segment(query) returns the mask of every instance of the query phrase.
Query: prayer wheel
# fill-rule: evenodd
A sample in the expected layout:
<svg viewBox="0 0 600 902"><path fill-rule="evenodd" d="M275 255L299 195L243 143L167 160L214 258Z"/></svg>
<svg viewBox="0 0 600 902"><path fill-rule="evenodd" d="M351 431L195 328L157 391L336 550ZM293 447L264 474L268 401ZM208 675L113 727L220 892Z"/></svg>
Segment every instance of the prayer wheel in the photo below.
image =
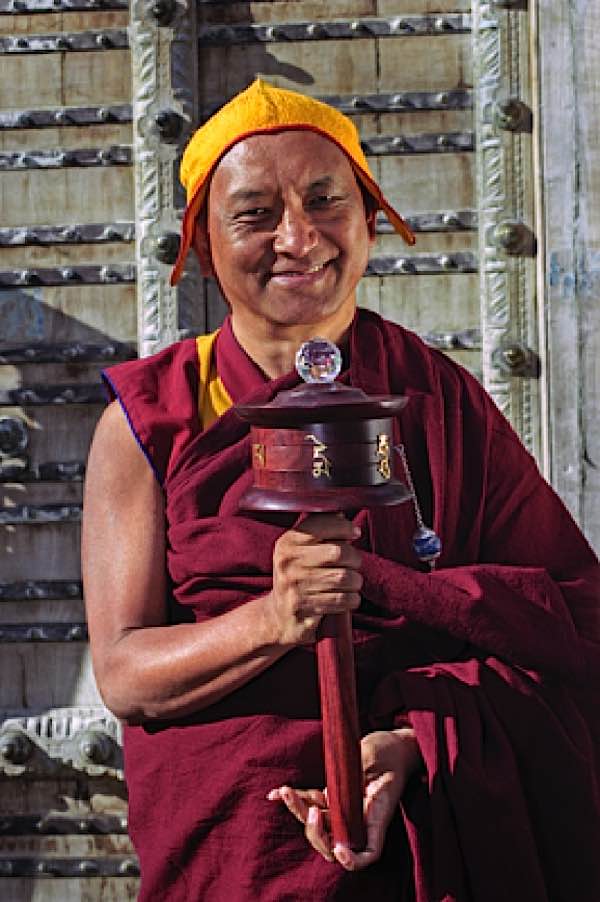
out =
<svg viewBox="0 0 600 902"><path fill-rule="evenodd" d="M404 397L381 396L369 397L360 389L334 382L341 368L341 353L336 346L320 338L304 343L296 356L296 367L305 382L276 396L270 403L237 405L236 413L251 424L252 459L254 483L239 503L246 510L287 512L348 512L370 507L396 505L413 497L404 484L392 476L393 419L408 402ZM350 613L323 617L316 641L322 716L325 769L333 840L359 851L366 845L362 806L363 781Z"/></svg>

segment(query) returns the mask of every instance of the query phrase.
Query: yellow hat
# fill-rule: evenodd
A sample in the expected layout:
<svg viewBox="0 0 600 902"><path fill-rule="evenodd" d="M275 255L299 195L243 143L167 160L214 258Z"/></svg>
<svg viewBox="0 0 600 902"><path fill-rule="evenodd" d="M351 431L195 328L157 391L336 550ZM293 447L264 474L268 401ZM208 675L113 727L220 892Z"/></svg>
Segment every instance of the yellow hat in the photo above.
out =
<svg viewBox="0 0 600 902"><path fill-rule="evenodd" d="M184 153L180 169L180 179L187 192L187 204L183 219L180 250L171 275L171 284L175 284L180 277L186 257L192 243L196 218L204 202L211 175L219 161L232 146L250 136L297 129L309 129L331 140L345 153L360 182L375 201L378 208L382 208L395 229L408 244L414 244L415 238L407 224L386 200L370 172L366 158L362 150L358 133L351 120L331 106L299 93L277 88L257 78L247 89L233 98L195 132Z"/></svg>

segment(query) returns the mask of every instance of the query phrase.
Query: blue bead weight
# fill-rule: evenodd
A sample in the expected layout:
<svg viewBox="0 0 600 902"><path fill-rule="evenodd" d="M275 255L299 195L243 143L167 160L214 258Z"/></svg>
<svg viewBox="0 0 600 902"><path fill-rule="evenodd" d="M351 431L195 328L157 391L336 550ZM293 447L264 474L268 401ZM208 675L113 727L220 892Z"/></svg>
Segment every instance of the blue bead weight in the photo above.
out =
<svg viewBox="0 0 600 902"><path fill-rule="evenodd" d="M442 548L441 540L433 530L426 527L422 527L417 530L413 536L413 548L418 559L423 562L430 562L434 561L440 556Z"/></svg>

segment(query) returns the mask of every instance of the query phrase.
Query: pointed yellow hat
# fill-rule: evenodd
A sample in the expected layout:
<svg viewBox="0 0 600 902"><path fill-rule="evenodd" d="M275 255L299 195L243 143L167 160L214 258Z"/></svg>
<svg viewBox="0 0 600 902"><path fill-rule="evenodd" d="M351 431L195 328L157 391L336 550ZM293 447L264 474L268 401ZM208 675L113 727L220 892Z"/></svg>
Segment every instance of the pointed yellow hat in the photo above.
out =
<svg viewBox="0 0 600 902"><path fill-rule="evenodd" d="M359 181L374 200L377 208L382 209L396 230L408 244L414 244L415 238L407 224L386 200L371 173L360 143L358 132L351 120L331 106L299 93L275 87L257 78L247 89L233 98L196 131L185 149L180 169L180 179L187 192L187 204L183 219L180 250L171 275L171 284L175 284L179 279L192 242L196 218L204 202L211 176L220 159L237 143L250 136L290 130L309 129L327 138L337 145L347 157Z"/></svg>

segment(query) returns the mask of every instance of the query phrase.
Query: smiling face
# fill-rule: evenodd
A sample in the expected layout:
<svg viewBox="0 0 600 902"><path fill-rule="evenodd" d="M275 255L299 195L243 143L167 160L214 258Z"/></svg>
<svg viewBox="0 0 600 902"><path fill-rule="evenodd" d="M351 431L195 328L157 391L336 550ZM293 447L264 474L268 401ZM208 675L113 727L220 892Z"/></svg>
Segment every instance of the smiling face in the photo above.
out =
<svg viewBox="0 0 600 902"><path fill-rule="evenodd" d="M292 131L269 135L254 135L235 145L220 162L211 181L207 217L208 235L198 227L194 243L205 272L211 269L231 307L234 328L239 339L248 334L265 337L293 335L295 341L318 334L336 341L345 333L354 315L356 286L366 267L371 240L361 192L347 158L331 141L311 131Z"/></svg>

